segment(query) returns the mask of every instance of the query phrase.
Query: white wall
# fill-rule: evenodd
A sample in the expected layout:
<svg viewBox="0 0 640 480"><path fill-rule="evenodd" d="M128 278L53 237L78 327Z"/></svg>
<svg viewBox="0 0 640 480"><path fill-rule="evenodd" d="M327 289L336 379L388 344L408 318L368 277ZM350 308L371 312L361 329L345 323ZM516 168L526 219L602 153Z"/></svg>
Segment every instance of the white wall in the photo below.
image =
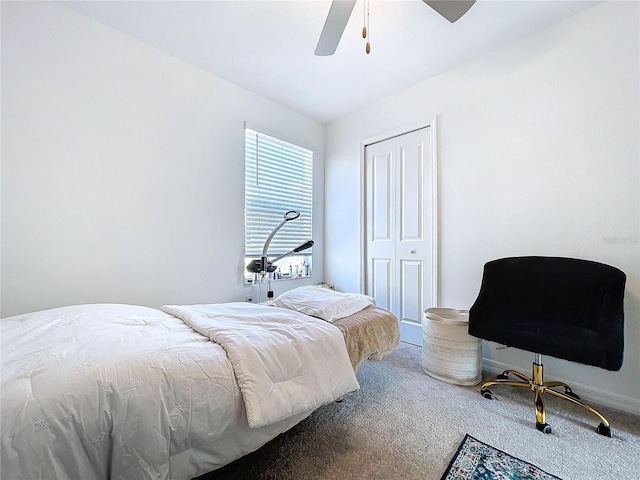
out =
<svg viewBox="0 0 640 480"><path fill-rule="evenodd" d="M314 281L322 280L324 126L290 111L52 2L2 2L2 161L1 166L2 316L69 304L103 302L157 306L169 303L204 303L240 300L252 289L242 284L244 223L244 121L314 148L316 172L314 230ZM278 288L289 288L301 279L283 282Z"/></svg>
<svg viewBox="0 0 640 480"><path fill-rule="evenodd" d="M326 135L325 277L342 289L356 291L360 288L360 141L408 125L427 123L437 115L440 219L440 306L469 309L478 294L484 262L511 255L556 255L590 259L617 266L627 273L625 362L621 371L615 373L546 357L547 374L582 386L592 398L608 388L614 393L601 401L640 412L640 201L639 5L635 2L606 2L541 32L400 93L328 125ZM497 352L486 342L483 356L491 363L498 362L530 371L533 354L512 349Z"/></svg>

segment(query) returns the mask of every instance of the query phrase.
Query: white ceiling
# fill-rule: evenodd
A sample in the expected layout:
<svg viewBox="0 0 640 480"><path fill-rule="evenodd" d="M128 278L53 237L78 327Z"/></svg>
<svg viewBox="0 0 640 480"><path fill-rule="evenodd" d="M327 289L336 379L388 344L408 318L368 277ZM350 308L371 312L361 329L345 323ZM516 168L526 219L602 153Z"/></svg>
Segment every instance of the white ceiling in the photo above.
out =
<svg viewBox="0 0 640 480"><path fill-rule="evenodd" d="M358 0L335 55L327 57L315 57L314 51L331 3L327 0L247 1L65 1L60 3L213 74L323 123L335 120L370 103L400 91L508 43L554 24L600 2L575 0L479 0L456 24L451 24L420 0L370 0L370 17L371 55L365 54L365 43L361 36L364 0Z"/></svg>

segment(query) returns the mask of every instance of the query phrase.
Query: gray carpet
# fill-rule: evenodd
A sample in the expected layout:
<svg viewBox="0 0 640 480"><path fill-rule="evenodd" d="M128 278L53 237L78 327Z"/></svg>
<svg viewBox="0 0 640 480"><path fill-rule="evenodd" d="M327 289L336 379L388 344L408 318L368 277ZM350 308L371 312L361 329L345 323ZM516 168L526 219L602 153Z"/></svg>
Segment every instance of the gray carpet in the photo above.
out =
<svg viewBox="0 0 640 480"><path fill-rule="evenodd" d="M553 434L544 434L536 430L531 391L506 387L494 387L495 400L486 400L479 393L480 386L460 387L435 380L421 371L421 348L403 343L397 350L380 361L367 361L357 374L361 389L341 402L324 406L298 425L257 451L219 470L203 476L198 480L251 480L256 479L300 480L357 479L380 480L439 480L466 433L481 441L537 466L565 480L640 479L640 418L605 408L598 409L611 423L615 436L611 439L595 433L598 420L594 415L572 404L547 396L547 421L553 428Z"/></svg>

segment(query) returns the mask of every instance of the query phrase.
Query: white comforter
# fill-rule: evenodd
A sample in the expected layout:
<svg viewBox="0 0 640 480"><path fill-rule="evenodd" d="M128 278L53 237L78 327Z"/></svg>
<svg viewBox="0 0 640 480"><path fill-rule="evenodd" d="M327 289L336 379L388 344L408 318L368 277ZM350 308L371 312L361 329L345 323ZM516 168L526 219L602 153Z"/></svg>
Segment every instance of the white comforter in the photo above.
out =
<svg viewBox="0 0 640 480"><path fill-rule="evenodd" d="M359 388L347 353L343 336L338 329L320 320L292 311L269 306L237 303L227 304L184 306L166 306L161 309L180 318L197 331L223 347L232 363L244 400L249 425L254 428L265 426L320 406Z"/></svg>
<svg viewBox="0 0 640 480"><path fill-rule="evenodd" d="M219 467L255 449L302 420L317 406L342 396L357 388L340 331L322 321L273 307L245 304L225 304L214 307L165 307L186 319L192 327L173 315L155 309L122 305L91 305L68 307L1 319L2 362L1 403L1 450L0 477L4 479L188 479ZM246 309L257 315L254 324L241 312ZM221 324L232 324L237 330L221 328ZM265 366L267 376L257 372ZM221 309L229 307L229 316Z"/></svg>

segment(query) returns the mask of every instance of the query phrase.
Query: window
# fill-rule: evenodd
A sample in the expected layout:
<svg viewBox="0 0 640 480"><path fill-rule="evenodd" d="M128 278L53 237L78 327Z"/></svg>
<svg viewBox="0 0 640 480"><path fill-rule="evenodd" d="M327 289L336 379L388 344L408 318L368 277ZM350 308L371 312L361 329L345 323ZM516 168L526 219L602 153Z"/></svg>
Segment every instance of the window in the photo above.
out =
<svg viewBox="0 0 640 480"><path fill-rule="evenodd" d="M245 132L245 264L261 256L264 245L270 233L282 222L285 212L292 210L300 211L300 217L285 224L272 239L267 253L270 259L289 252L312 238L313 152L306 149L247 128ZM287 278L311 275L311 248L282 259L275 263L277 269L272 278ZM252 273L244 271L248 282L253 279Z"/></svg>

